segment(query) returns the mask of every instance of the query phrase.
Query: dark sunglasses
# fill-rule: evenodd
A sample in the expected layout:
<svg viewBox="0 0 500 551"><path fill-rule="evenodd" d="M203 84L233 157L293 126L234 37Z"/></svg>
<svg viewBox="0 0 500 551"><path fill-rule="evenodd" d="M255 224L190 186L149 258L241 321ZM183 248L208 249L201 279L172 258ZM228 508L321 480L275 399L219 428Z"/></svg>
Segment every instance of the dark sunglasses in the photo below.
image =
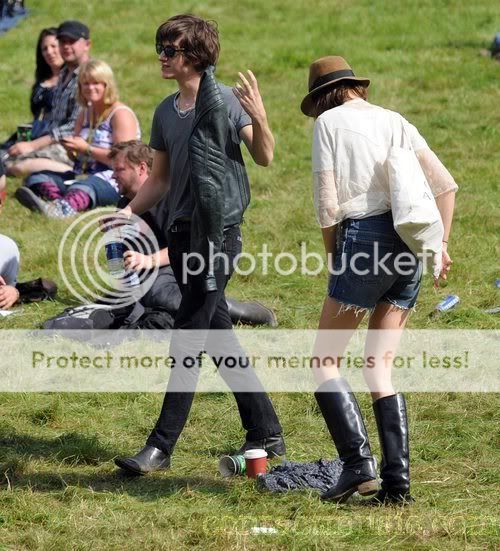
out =
<svg viewBox="0 0 500 551"><path fill-rule="evenodd" d="M185 48L175 48L174 46L170 45L165 46L161 43L156 43L156 52L159 56L162 52L163 53L165 57L171 58L173 57L179 52L185 51Z"/></svg>

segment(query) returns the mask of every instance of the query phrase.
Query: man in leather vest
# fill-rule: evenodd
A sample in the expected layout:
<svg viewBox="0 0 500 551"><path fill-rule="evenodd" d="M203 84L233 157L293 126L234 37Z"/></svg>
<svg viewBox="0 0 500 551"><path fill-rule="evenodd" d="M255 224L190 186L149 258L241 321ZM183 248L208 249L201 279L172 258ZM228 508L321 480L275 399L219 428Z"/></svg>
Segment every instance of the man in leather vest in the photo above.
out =
<svg viewBox="0 0 500 551"><path fill-rule="evenodd" d="M140 216L152 232L158 243L159 251L141 251L140 242L124 253L125 268L139 272L159 268L153 284L140 300L144 307L166 310L174 316L179 308L182 296L171 266L168 254L168 246L164 229L168 216L168 197L166 196L152 209L143 213ZM145 144L137 140L114 144L109 155L114 173L114 178L118 185L119 191L122 196L117 206L120 210L130 203L147 180L152 166L153 150ZM226 297L229 312L232 322L245 324L277 326L277 321L273 311L257 301L239 301L233 298Z"/></svg>
<svg viewBox="0 0 500 551"><path fill-rule="evenodd" d="M116 464L127 472L139 475L170 467L170 457L190 411L199 374L199 359L204 351L213 358L232 357L242 362L246 356L233 331L224 292L233 270L233 260L241 251L240 225L250 197L248 181L240 149L240 141L244 142L255 162L265 167L273 160L274 142L256 79L249 70L246 75L239 73L240 81L233 89L216 82L213 71L219 55L218 32L214 24L192 15L173 16L158 28L156 36L156 50L159 56L162 78L176 80L180 91L163 99L156 110L153 120L150 144L154 151L153 166L150 176L129 205L120 211L121 215L141 214L155 205L169 192L169 212L166 226L170 262L183 296L175 321L170 350L173 364L160 416L143 449L131 457L115 459ZM284 455L285 447L280 425L270 400L252 369L222 369L218 371L233 391L247 439L238 452L253 448L264 448L270 457ZM194 252L198 253L194 263L188 265L186 258ZM211 252L219 256L218 261L210 261Z"/></svg>

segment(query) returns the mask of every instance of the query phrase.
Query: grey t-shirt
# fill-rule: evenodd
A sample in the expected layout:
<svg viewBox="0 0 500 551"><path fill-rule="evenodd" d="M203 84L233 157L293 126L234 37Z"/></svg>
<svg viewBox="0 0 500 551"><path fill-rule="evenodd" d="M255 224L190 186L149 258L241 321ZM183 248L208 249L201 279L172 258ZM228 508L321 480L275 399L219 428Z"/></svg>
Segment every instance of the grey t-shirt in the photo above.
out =
<svg viewBox="0 0 500 551"><path fill-rule="evenodd" d="M194 204L190 190L190 174L188 154L188 140L191 133L194 116L194 109L187 113L185 117L178 114L175 104L176 93L165 98L157 107L153 118L150 142L152 148L159 151L165 151L169 154L170 172L170 179L171 183L168 202L169 211L167 229L178 219L190 219L194 208ZM234 126L238 134L243 127L251 124L251 119L241 106L231 88L219 83L223 97L227 107L230 121Z"/></svg>
<svg viewBox="0 0 500 551"><path fill-rule="evenodd" d="M19 269L20 255L18 248L15 242L7 236L0 234L0 275L5 281L6 285L15 285Z"/></svg>

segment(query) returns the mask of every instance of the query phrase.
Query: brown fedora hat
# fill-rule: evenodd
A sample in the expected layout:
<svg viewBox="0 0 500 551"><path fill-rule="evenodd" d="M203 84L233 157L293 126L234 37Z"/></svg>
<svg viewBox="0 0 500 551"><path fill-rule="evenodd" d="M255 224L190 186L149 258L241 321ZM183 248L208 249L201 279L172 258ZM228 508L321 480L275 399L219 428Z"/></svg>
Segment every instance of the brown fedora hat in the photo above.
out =
<svg viewBox="0 0 500 551"><path fill-rule="evenodd" d="M369 87L370 80L362 77L356 77L353 71L344 58L337 56L326 56L315 61L310 65L308 86L309 92L302 101L301 105L301 109L304 114L308 116L313 116L313 106L312 97L315 93L340 81L356 81Z"/></svg>

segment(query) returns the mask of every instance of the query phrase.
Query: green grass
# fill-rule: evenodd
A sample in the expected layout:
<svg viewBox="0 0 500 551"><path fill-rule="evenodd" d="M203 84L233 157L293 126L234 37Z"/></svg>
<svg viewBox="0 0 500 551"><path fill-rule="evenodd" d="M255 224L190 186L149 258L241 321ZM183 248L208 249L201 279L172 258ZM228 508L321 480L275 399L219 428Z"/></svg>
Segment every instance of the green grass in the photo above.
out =
<svg viewBox="0 0 500 551"><path fill-rule="evenodd" d="M28 100L32 78L34 45L40 28L74 17L91 25L94 56L108 61L114 67L123 100L136 109L147 139L154 106L175 87L160 79L153 45L156 26L172 14L188 10L218 21L223 45L218 78L231 85L241 69L252 68L259 79L277 144L275 163L267 170L248 164L254 197L243 227L246 251L257 251L265 241L272 252L298 252L302 241L311 250L321 252L321 234L315 225L311 199L310 156L311 121L300 114L299 103L305 93L309 61L326 54L344 54L358 74L372 78L371 101L401 112L420 129L460 185L450 250L455 263L448 284L436 293L427 280L409 325L414 328L498 329L498 319L482 311L499 304L494 282L498 275L498 169L500 157L499 64L478 55L499 28L498 14L491 2L425 0L420 2L320 0L294 2L249 0L229 4L209 0L199 4L116 1L61 2L42 0L32 5L31 16L1 38L0 133L7 136L19 122L29 121ZM411 437L413 490L418 502L407 510L369 510L356 504L340 507L321 503L315 494L301 493L279 497L258 493L247 479L223 480L217 474L217 456L227 448L239 444L242 436L232 396L219 394L198 396L189 422L175 452L172 472L132 481L117 476L111 458L139 449L155 420L163 397L150 394L3 394L0 403L0 544L8 549L267 548L277 549L386 548L494 548L498 546L498 395L450 394L408 395ZM254 275L232 279L230 293L239 298L256 298L275 307L282 328L315 328L325 287L324 277ZM9 203L0 216L0 231L18 240L22 256L22 280L44 275L61 283L57 270L57 244L67 224L43 220L18 206L12 196L19 182L9 178ZM273 396L286 432L290 460L310 460L335 454L312 395L278 395ZM0 322L4 328L32 328L73 302L70 293L61 285L58 302L24 306L18 314ZM449 292L460 295L461 305L444 317L428 317L435 304ZM376 431L367 395L360 398L377 455ZM252 535L252 526L275 526L278 534Z"/></svg>

